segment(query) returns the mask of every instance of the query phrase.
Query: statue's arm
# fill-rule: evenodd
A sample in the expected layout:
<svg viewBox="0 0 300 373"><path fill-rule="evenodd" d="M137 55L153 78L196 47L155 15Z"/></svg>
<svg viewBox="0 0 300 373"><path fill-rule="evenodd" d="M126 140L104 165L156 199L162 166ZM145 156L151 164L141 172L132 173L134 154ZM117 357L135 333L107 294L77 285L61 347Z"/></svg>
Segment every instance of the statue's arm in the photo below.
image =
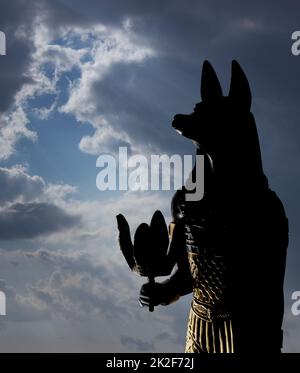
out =
<svg viewBox="0 0 300 373"><path fill-rule="evenodd" d="M187 256L185 245L184 228L183 221L179 221L176 225L172 238L171 244L173 247L173 251L177 258L177 269L173 275L168 279L161 283L157 282L153 284L151 283L147 283L142 286L140 293L140 303L144 306L149 306L150 304L154 306L161 305L168 305L177 301L180 297L188 294L193 291L193 283Z"/></svg>

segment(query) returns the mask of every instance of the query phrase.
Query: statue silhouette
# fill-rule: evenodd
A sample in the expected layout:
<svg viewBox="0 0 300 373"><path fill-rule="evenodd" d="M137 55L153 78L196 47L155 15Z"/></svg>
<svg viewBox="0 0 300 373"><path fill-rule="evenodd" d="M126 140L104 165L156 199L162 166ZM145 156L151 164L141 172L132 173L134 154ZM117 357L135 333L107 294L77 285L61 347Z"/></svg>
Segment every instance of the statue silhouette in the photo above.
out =
<svg viewBox="0 0 300 373"><path fill-rule="evenodd" d="M183 295L193 292L193 296L188 325L185 351L199 353L246 352L265 352L280 353L282 345L282 323L284 308L283 286L288 238L288 223L282 203L274 192L269 189L268 182L263 170L258 136L255 121L251 111L251 93L248 81L237 61L232 61L232 74L229 95L225 97L215 72L209 62L205 61L203 65L201 87L202 102L196 104L193 113L188 115L179 114L175 116L172 125L180 133L195 143L198 154L203 154L205 159L205 187L204 198L197 202L187 202L185 198L185 188L176 192L172 201L173 221L170 226L171 244L164 218L159 211L154 214L150 226L144 223L139 226L132 245L128 224L123 215L118 215L119 240L121 249L131 269L143 276L148 276L151 281L141 287L140 302L145 306L169 305ZM164 283L155 283L152 278L162 275L170 275L175 263L178 270Z"/></svg>

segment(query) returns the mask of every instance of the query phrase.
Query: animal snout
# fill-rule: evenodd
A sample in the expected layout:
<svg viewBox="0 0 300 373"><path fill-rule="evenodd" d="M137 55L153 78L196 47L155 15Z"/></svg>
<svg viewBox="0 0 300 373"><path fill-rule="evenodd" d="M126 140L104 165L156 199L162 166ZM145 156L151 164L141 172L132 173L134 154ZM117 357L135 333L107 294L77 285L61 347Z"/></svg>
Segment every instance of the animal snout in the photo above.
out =
<svg viewBox="0 0 300 373"><path fill-rule="evenodd" d="M186 123L187 117L187 116L182 114L179 114L175 115L173 120L172 125L176 130L183 131L184 127L184 123Z"/></svg>

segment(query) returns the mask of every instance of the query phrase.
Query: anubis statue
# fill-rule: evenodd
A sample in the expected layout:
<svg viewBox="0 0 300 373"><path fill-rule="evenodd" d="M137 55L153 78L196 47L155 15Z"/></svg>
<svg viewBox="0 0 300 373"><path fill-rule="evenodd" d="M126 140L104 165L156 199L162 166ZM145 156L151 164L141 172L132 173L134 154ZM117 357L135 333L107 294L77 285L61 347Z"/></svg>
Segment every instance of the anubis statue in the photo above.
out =
<svg viewBox="0 0 300 373"><path fill-rule="evenodd" d="M202 102L196 104L193 113L187 115L179 114L175 116L172 125L180 134L193 141L199 154L204 156L204 196L200 201L190 202L185 197L188 190L184 187L175 193L172 202L173 221L168 230L162 213L158 211L153 215L150 226L144 223L138 227L132 244L128 223L122 214L118 215L119 240L122 251L131 269L143 276L151 277L166 275L171 277L162 283L150 282L141 286L140 303L145 306L167 305L193 291L193 296L188 325L185 351L193 353L229 353L265 352L280 353L282 346L282 326L284 307L284 297L283 288L288 240L288 221L281 201L269 187L267 179L263 171L259 141L254 117L251 111L251 93L248 81L239 64L233 60L229 96L224 96L217 76L209 61L203 63L201 87ZM171 271L176 263L176 272Z"/></svg>

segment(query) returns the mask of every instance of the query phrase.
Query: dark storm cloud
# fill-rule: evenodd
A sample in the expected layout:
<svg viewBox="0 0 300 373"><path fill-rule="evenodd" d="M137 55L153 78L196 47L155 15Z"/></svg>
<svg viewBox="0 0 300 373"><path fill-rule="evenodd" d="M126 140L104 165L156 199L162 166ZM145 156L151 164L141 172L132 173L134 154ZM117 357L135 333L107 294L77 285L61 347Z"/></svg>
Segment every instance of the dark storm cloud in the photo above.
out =
<svg viewBox="0 0 300 373"><path fill-rule="evenodd" d="M150 143L161 149L169 151L178 148L178 143L184 146L184 143L171 127L172 115L172 108L174 113L174 109L172 103L173 98L170 92L172 85L172 79L168 81L167 77L162 78L157 72L157 68L163 68L163 65L168 71L167 62L162 59L157 59L155 58L145 62L140 66L133 65L129 66L120 63L113 66L102 80L94 85L93 92L97 100L98 105L97 110L108 118L112 117L111 123L114 123L114 115L118 114L118 121L113 125L119 130L125 130L136 143L142 144ZM182 83L181 89L188 92L187 87ZM191 95L187 93L188 96L192 99ZM168 75L171 72L164 72ZM165 98L162 104L162 97Z"/></svg>
<svg viewBox="0 0 300 373"><path fill-rule="evenodd" d="M30 82L31 78L26 74L31 60L31 56L34 49L33 37L36 18L39 14L51 23L56 22L60 25L70 22L72 23L80 21L80 13L71 11L70 7L64 7L62 3L44 0L2 0L0 6L0 30L6 34L7 55L0 59L0 79L1 83L0 98L0 113L5 111L10 108L14 100L15 95L24 83Z"/></svg>
<svg viewBox="0 0 300 373"><path fill-rule="evenodd" d="M2 254L2 259L11 261L10 257L18 259L21 269L28 266L44 274L45 279L40 279L33 285L25 284L27 288L20 291L19 287L8 286L5 281L0 280L0 289L6 293L9 310L7 317L8 321L30 321L47 320L54 314L67 319L80 319L101 314L113 319L130 317L127 308L123 306L126 301L113 289L119 285L117 277L111 274L105 266L95 264L88 255L69 255L43 250L33 252L6 252ZM47 267L47 271L43 271Z"/></svg>
<svg viewBox="0 0 300 373"><path fill-rule="evenodd" d="M131 348L134 347L137 351L142 352L146 352L155 351L155 348L153 343L136 338L132 338L131 336L121 336L120 340L122 344Z"/></svg>
<svg viewBox="0 0 300 373"><path fill-rule="evenodd" d="M30 291L26 302L36 306L41 305L49 310L68 318L78 318L87 317L87 315L104 315L111 319L121 319L130 318L130 313L125 305L125 297L116 290L122 286L118 273L112 273L108 266L95 263L89 255L64 255L60 253L43 250L25 254L28 259L40 265L44 265L51 269L52 273L48 279L30 287Z"/></svg>
<svg viewBox="0 0 300 373"><path fill-rule="evenodd" d="M172 337L169 333L165 332L161 332L163 333L159 333L156 337L156 339L162 341L166 340L170 340L173 341L173 335Z"/></svg>
<svg viewBox="0 0 300 373"><path fill-rule="evenodd" d="M0 168L0 240L5 240L12 241L15 239L32 239L36 237L43 236L71 228L80 223L80 216L69 214L64 207L54 204L52 192L56 198L60 191L64 194L71 187L64 185L47 185L41 177L36 175L31 176L23 166L17 166L10 168ZM62 201L57 201L58 204Z"/></svg>
<svg viewBox="0 0 300 373"><path fill-rule="evenodd" d="M7 55L0 59L0 79L1 83L0 98L0 113L8 109L12 103L14 96L24 83L30 80L24 76L24 74L30 62L31 53L33 49L32 37L33 29L33 21L36 14L38 1L32 0L13 0L15 1L2 0L0 7L0 30L6 33L7 51Z"/></svg>
<svg viewBox="0 0 300 373"><path fill-rule="evenodd" d="M50 234L55 232L59 232L73 227L79 223L80 219L78 216L74 216L69 214L59 207L57 206L46 203L18 203L0 211L0 240L31 239L36 237Z"/></svg>

